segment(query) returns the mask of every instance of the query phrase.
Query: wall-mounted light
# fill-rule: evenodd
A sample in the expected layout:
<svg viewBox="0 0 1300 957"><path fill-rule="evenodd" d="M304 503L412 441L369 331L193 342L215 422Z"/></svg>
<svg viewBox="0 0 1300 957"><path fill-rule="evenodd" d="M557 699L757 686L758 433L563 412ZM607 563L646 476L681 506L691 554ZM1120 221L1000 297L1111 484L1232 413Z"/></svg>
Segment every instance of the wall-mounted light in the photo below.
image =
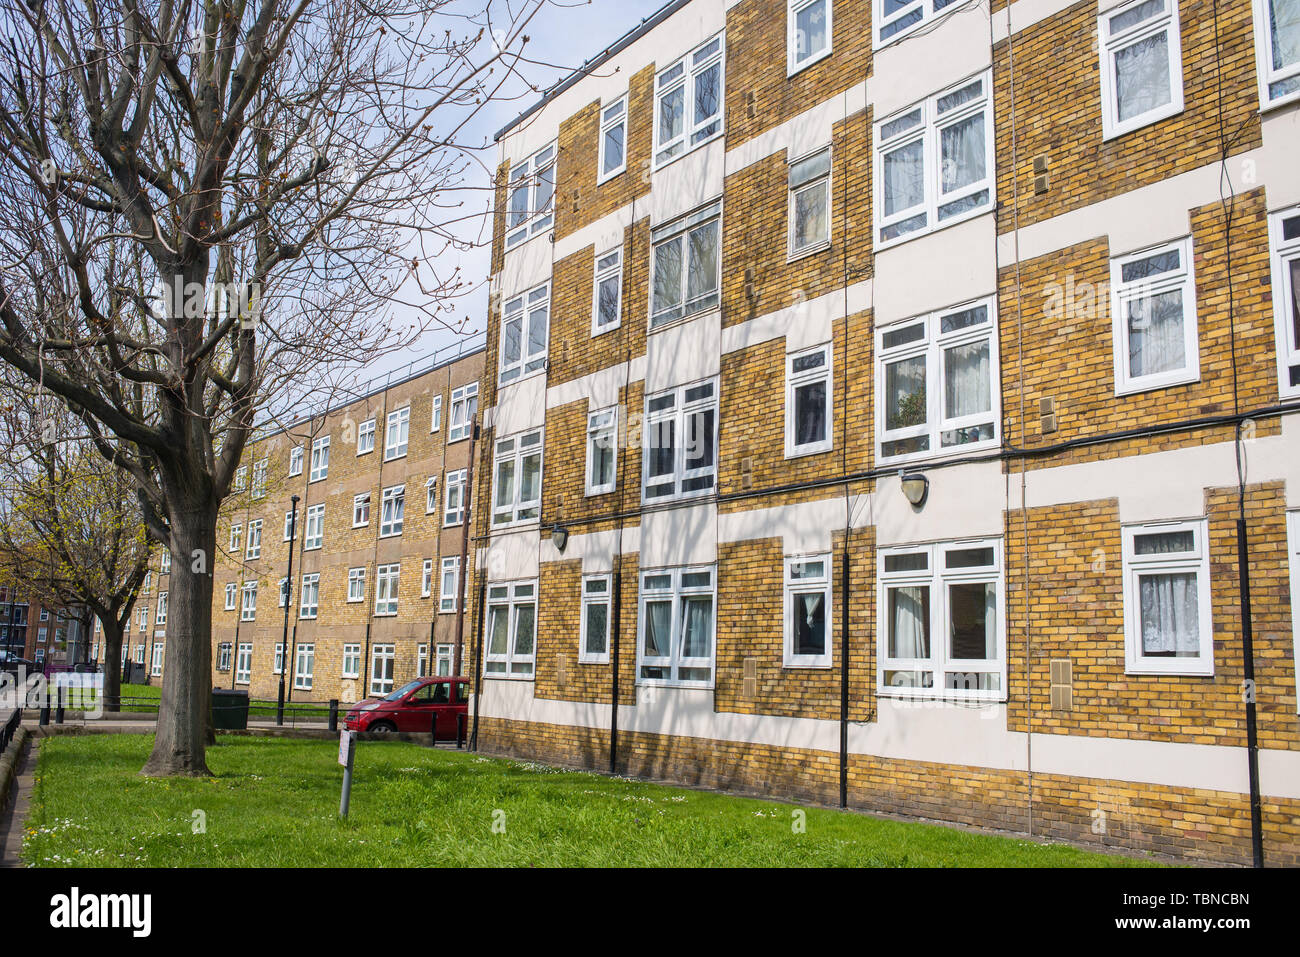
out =
<svg viewBox="0 0 1300 957"><path fill-rule="evenodd" d="M924 505L928 495L929 485L928 479L925 474L918 472L910 473L903 471L899 475L902 492L911 505L918 508Z"/></svg>
<svg viewBox="0 0 1300 957"><path fill-rule="evenodd" d="M551 540L553 545L559 552L563 553L567 545L569 534L568 529L557 523L551 528Z"/></svg>

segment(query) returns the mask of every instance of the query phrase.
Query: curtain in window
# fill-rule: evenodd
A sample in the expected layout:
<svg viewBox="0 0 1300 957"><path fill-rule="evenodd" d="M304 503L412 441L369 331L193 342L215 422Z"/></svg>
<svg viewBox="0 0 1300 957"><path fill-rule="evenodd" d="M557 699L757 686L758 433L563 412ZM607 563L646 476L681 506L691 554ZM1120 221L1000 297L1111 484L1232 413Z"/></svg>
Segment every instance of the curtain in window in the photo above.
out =
<svg viewBox="0 0 1300 957"><path fill-rule="evenodd" d="M1139 584L1143 654L1182 657L1199 655L1200 646L1197 577L1196 573L1141 575Z"/></svg>
<svg viewBox="0 0 1300 957"><path fill-rule="evenodd" d="M684 609L683 636L681 658L707 658L710 654L710 646L712 615L712 599L707 596L683 598Z"/></svg>
<svg viewBox="0 0 1300 957"><path fill-rule="evenodd" d="M795 194L795 248L800 249L826 240L829 235L827 215L827 192L826 183L822 182Z"/></svg>
<svg viewBox="0 0 1300 957"><path fill-rule="evenodd" d="M911 586L890 589L890 607L889 656L898 659L925 659L930 657L929 638L929 588L924 586Z"/></svg>
<svg viewBox="0 0 1300 957"><path fill-rule="evenodd" d="M886 216L922 205L924 201L924 150L922 141L918 140L885 154L883 174L884 212Z"/></svg>
<svg viewBox="0 0 1300 957"><path fill-rule="evenodd" d="M956 418L991 411L991 382L989 340L982 340L945 350L945 408L947 417Z"/></svg>
<svg viewBox="0 0 1300 957"><path fill-rule="evenodd" d="M1300 62L1300 0L1270 0L1270 26L1272 65L1275 70Z"/></svg>
<svg viewBox="0 0 1300 957"><path fill-rule="evenodd" d="M1171 91L1169 67L1168 33L1162 32L1115 52L1114 61L1118 120L1123 121L1171 102Z"/></svg>
<svg viewBox="0 0 1300 957"><path fill-rule="evenodd" d="M985 179L986 174L985 122L983 113L978 113L941 130L941 190L946 194Z"/></svg>
<svg viewBox="0 0 1300 957"><path fill-rule="evenodd" d="M665 658L671 654L671 604L666 601L648 601L645 605L646 616L644 638L644 657Z"/></svg>
<svg viewBox="0 0 1300 957"><path fill-rule="evenodd" d="M1130 375L1136 377L1185 368L1186 362L1183 323L1183 296L1179 289L1131 301L1127 304L1128 316Z"/></svg>
<svg viewBox="0 0 1300 957"><path fill-rule="evenodd" d="M802 594L794 596L793 605L794 646L793 651L795 655L821 655L826 653L824 593Z"/></svg>

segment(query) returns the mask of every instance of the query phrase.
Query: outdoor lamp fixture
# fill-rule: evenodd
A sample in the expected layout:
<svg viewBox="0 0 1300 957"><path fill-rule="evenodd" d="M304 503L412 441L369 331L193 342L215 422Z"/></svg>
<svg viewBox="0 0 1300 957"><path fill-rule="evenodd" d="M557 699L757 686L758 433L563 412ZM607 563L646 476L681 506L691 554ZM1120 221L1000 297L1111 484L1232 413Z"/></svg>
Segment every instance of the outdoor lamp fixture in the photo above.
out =
<svg viewBox="0 0 1300 957"><path fill-rule="evenodd" d="M551 539L552 543L559 552L563 553L566 547L569 536L569 530L556 522L551 529Z"/></svg>
<svg viewBox="0 0 1300 957"><path fill-rule="evenodd" d="M922 507L927 499L929 487L929 481L925 474L919 472L911 473L902 470L899 475L900 484L903 494L910 504L917 508Z"/></svg>

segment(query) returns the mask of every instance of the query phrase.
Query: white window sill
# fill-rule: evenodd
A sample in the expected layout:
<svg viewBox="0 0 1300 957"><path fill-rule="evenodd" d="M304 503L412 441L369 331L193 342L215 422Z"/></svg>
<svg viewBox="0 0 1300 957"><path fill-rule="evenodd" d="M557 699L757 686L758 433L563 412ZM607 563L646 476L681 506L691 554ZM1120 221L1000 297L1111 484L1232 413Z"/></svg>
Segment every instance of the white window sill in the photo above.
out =
<svg viewBox="0 0 1300 957"><path fill-rule="evenodd" d="M507 381L500 381L500 373L498 373L498 391L504 390L520 384L530 379L540 376L545 376L548 370L549 361L549 357L543 360L543 365L538 369L523 373Z"/></svg>
<svg viewBox="0 0 1300 957"><path fill-rule="evenodd" d="M1258 113L1264 115L1285 107L1293 105L1300 101L1300 90L1297 90L1278 98L1267 102L1261 103Z"/></svg>
<svg viewBox="0 0 1300 957"><path fill-rule="evenodd" d="M814 65L831 56L834 48L828 47L827 49L799 63L787 63L787 79L790 79Z"/></svg>
<svg viewBox="0 0 1300 957"><path fill-rule="evenodd" d="M885 456L881 454L879 441L875 449L878 467L900 466L921 464L932 465L940 465L949 460L963 458L973 452L993 451L1001 449L1001 441L996 438L985 442L969 443L936 451L931 450L895 456Z"/></svg>
<svg viewBox="0 0 1300 957"><path fill-rule="evenodd" d="M660 163L652 164L652 173L656 173L676 163L697 150L717 140L725 137L725 123L718 132L699 142L689 146L682 152ZM658 148L654 151L658 153Z"/></svg>
<svg viewBox="0 0 1300 957"><path fill-rule="evenodd" d="M615 179L627 171L627 167L625 163L623 166L607 173L598 175L597 184L598 187Z"/></svg>
<svg viewBox="0 0 1300 957"><path fill-rule="evenodd" d="M1200 663L1190 659L1182 659L1187 663L1177 667L1162 667L1150 664L1134 663L1127 663L1124 674L1146 676L1202 678L1214 677L1213 661Z"/></svg>
<svg viewBox="0 0 1300 957"><path fill-rule="evenodd" d="M647 334L652 335L687 324L695 320L721 313L720 305L684 316L663 322L657 325L648 325Z"/></svg>
<svg viewBox="0 0 1300 957"><path fill-rule="evenodd" d="M511 522L497 523L492 523L490 527L491 531L512 531L531 527L540 528L540 518L531 518L533 519L520 520Z"/></svg>
<svg viewBox="0 0 1300 957"><path fill-rule="evenodd" d="M389 456L386 454L384 461L386 463L396 461L405 458L408 454L404 452L402 454Z"/></svg>
<svg viewBox="0 0 1300 957"><path fill-rule="evenodd" d="M605 656L579 657L578 664L599 665L609 665L609 655Z"/></svg>
<svg viewBox="0 0 1300 957"><path fill-rule="evenodd" d="M970 210L960 215L949 218L936 225L917 230L891 240L880 240L879 235L881 226L877 223L874 234L874 252L878 252L929 236L934 235L954 226L982 216L992 214L997 206L994 183L989 183L990 200L986 206Z"/></svg>
<svg viewBox="0 0 1300 957"><path fill-rule="evenodd" d="M1153 111L1138 118L1130 119L1121 126L1103 130L1103 143L1114 141L1146 127L1182 113L1185 107L1181 100L1177 100L1166 106Z"/></svg>
<svg viewBox="0 0 1300 957"><path fill-rule="evenodd" d="M877 686L877 697L910 702L926 701L959 704L987 704L1004 703L1008 700L1005 692L986 692L982 693L966 692L960 693L950 689L916 689L912 694L893 687L884 688ZM940 693L944 690L950 690L950 693Z"/></svg>
<svg viewBox="0 0 1300 957"><path fill-rule="evenodd" d="M785 670L828 670L833 667L832 662L828 661L820 662L803 662L788 659L783 662L782 668Z"/></svg>
<svg viewBox="0 0 1300 957"><path fill-rule="evenodd" d="M489 679L513 681L535 681L535 675L531 674L526 675L518 674L510 674L502 672L489 672L485 670L482 674L483 679Z"/></svg>
<svg viewBox="0 0 1300 957"><path fill-rule="evenodd" d="M611 486L612 487L593 489L586 489L584 495L585 498L593 498L614 493L616 491L615 487Z"/></svg>
<svg viewBox="0 0 1300 957"><path fill-rule="evenodd" d="M591 337L594 338L607 333L615 331L621 327L621 321L620 321L599 328L593 327Z"/></svg>
<svg viewBox="0 0 1300 957"><path fill-rule="evenodd" d="M688 682L637 678L635 683L638 688L647 688L684 689L699 690L714 690L715 686L714 681L704 682Z"/></svg>
<svg viewBox="0 0 1300 957"><path fill-rule="evenodd" d="M787 447L784 456L785 460L793 460L826 453L834 450L833 440L830 442L820 443L814 446L795 448Z"/></svg>
<svg viewBox="0 0 1300 957"><path fill-rule="evenodd" d="M1199 367L1173 377L1165 377L1152 381L1141 381L1125 383L1117 383L1115 389L1116 397L1135 395L1190 384L1200 381Z"/></svg>
<svg viewBox="0 0 1300 957"><path fill-rule="evenodd" d="M703 490L682 494L667 496L668 495L647 499L645 495L644 485L642 492L642 507L652 507L688 503L701 499L706 499L717 494L717 480L715 475L714 486Z"/></svg>
<svg viewBox="0 0 1300 957"><path fill-rule="evenodd" d="M363 450L358 450L355 457L360 457L364 455L371 454L373 451L373 449L367 449Z"/></svg>
<svg viewBox="0 0 1300 957"><path fill-rule="evenodd" d="M796 251L789 250L787 256L787 264L791 264L816 255L832 248L832 241L828 239L814 244L804 249Z"/></svg>

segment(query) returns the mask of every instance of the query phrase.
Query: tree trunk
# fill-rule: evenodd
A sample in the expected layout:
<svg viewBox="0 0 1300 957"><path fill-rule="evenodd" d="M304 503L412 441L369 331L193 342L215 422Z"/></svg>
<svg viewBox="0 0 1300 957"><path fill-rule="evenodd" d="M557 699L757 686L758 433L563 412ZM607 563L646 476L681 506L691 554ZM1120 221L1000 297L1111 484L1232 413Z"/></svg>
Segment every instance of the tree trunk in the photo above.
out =
<svg viewBox="0 0 1300 957"><path fill-rule="evenodd" d="M174 487L168 490L175 505L170 514L172 556L164 665L155 746L141 773L147 776L209 776L204 755L210 711L212 574L217 504L197 488ZM187 496L190 501L177 503L176 496Z"/></svg>
<svg viewBox="0 0 1300 957"><path fill-rule="evenodd" d="M113 616L109 616L110 620L102 622L104 634L103 645L104 656L103 663L104 686L103 690L104 710L110 712L120 711L122 648L124 629Z"/></svg>

